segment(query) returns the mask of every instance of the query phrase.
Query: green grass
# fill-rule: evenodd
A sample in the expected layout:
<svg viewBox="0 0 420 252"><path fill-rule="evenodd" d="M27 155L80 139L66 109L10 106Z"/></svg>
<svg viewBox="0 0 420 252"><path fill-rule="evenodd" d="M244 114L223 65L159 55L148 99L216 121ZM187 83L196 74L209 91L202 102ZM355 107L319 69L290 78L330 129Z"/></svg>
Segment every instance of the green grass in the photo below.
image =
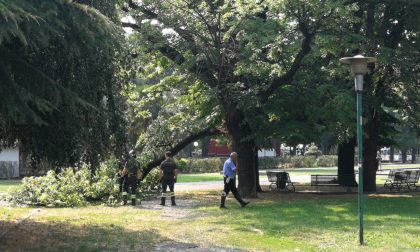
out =
<svg viewBox="0 0 420 252"><path fill-rule="evenodd" d="M357 195L313 195L268 193L260 194L259 199L253 199L249 207L241 209L231 196L227 201L228 210L221 210L217 207L219 199L218 193L214 192L179 195L178 207L146 208L92 206L81 208L66 208L50 209L44 208L38 213L18 226L10 229L0 245L0 250L31 251L150 251L163 243L170 243L170 248L182 245L192 247L210 248L216 247L243 249L253 251L420 251L420 197L420 193L383 195L366 195L365 230L365 246L358 246L358 220ZM3 230L34 210L30 208L0 208L0 230ZM187 204L193 200L194 206ZM19 242L15 241L14 237L19 237Z"/></svg>
<svg viewBox="0 0 420 252"><path fill-rule="evenodd" d="M19 187L21 183L21 180L0 180L0 192L6 192L8 191Z"/></svg>

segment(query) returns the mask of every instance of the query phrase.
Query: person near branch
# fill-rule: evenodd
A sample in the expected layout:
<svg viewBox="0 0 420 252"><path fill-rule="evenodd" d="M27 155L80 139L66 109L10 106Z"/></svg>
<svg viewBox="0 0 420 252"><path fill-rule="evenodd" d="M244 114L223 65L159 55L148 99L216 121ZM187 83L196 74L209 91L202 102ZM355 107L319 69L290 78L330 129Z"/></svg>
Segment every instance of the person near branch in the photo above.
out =
<svg viewBox="0 0 420 252"><path fill-rule="evenodd" d="M123 180L123 204L126 205L127 203L129 190L130 188L132 205L135 206L137 201L136 198L137 182L139 177L141 177L140 167L140 163L136 160L136 155L134 150L130 150L128 159L125 164L124 168L122 172Z"/></svg>
<svg viewBox="0 0 420 252"><path fill-rule="evenodd" d="M245 202L240 196L238 191L236 187L236 173L238 169L238 155L235 151L230 154L230 158L226 160L223 167L223 171L224 189L222 193L221 198L220 208L226 208L225 203L226 198L231 191L234 196L235 198L241 205L241 207L244 207L250 203L251 202Z"/></svg>
<svg viewBox="0 0 420 252"><path fill-rule="evenodd" d="M173 158L172 152L168 151L165 154L165 159L160 165L160 180L162 184L162 194L161 201L160 205L165 206L165 201L167 196L171 196L171 204L172 206L176 206L174 190L174 184L176 183L179 170L178 165ZM170 193L168 194L167 192L167 188L169 187Z"/></svg>

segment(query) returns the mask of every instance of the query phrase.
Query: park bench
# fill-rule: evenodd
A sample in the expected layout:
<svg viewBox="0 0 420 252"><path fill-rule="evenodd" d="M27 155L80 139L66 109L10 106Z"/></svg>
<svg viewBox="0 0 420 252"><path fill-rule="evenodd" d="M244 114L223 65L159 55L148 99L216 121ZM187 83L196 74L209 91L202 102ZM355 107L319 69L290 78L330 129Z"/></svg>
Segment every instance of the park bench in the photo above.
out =
<svg viewBox="0 0 420 252"><path fill-rule="evenodd" d="M391 192L395 187L395 189L400 190L403 188L407 188L407 189L411 190L413 187L416 191L418 186L415 184L418 183L420 176L420 170L390 170L388 176L388 177L384 184L384 188L388 188Z"/></svg>
<svg viewBox="0 0 420 252"><path fill-rule="evenodd" d="M277 189L275 190L280 190L295 191L294 181L293 183L291 180L288 172L280 171L268 171L266 172L268 179L269 183L270 181L269 189L272 190Z"/></svg>
<svg viewBox="0 0 420 252"><path fill-rule="evenodd" d="M338 176L336 175L311 175L311 186L340 186L340 184L338 182Z"/></svg>

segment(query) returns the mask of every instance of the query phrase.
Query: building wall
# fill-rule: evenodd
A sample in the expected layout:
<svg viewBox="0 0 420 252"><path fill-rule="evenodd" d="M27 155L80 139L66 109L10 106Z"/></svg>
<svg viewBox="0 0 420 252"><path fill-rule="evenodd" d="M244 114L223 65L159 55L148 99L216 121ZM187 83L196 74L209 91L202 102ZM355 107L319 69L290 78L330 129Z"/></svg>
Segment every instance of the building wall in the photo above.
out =
<svg viewBox="0 0 420 252"><path fill-rule="evenodd" d="M0 178L8 178L6 179L19 177L19 149L15 148L14 149L8 148L6 149L2 149L0 152Z"/></svg>

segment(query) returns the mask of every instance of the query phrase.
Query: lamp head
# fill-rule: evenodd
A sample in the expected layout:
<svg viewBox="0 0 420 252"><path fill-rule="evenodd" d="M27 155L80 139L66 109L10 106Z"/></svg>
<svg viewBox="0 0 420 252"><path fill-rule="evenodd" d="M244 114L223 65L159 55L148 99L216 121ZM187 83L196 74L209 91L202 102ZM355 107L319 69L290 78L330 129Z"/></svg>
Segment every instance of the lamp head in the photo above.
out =
<svg viewBox="0 0 420 252"><path fill-rule="evenodd" d="M349 64L354 75L359 75L357 74L365 75L367 72L367 64L376 62L377 60L376 58L370 57L365 57L361 55L357 55L353 57L349 57L341 58L339 61L344 64Z"/></svg>

